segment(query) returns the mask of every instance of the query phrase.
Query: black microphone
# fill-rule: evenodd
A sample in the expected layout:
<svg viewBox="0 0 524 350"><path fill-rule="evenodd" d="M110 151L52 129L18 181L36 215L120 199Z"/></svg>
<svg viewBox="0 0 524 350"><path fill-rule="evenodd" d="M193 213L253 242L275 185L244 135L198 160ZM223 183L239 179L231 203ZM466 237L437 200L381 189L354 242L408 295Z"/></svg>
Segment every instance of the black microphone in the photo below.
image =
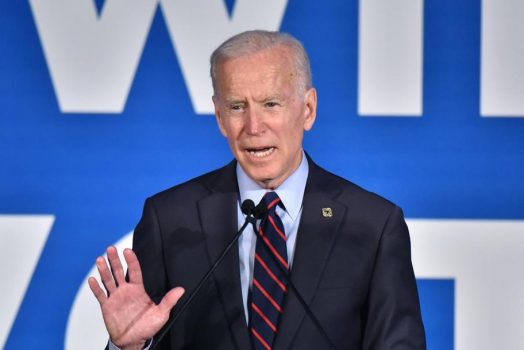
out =
<svg viewBox="0 0 524 350"><path fill-rule="evenodd" d="M253 215L255 219L256 220L263 219L267 217L268 213L267 207L266 207L262 201L257 205L257 206L253 208ZM256 221L255 222L254 227L253 225L255 232L256 230Z"/></svg>
<svg viewBox="0 0 524 350"><path fill-rule="evenodd" d="M177 320L183 313L191 303L202 287L209 279L214 272L220 265L225 257L237 241L250 222L255 228L257 218L261 217L267 210L263 204L261 209L259 204L257 207L252 200L247 199L242 202L241 207L242 213L246 215L244 223L237 233L225 248L215 262L202 278L197 285L181 305L177 313L172 316L166 324L153 339L150 350L154 350L157 348L161 341Z"/></svg>
<svg viewBox="0 0 524 350"><path fill-rule="evenodd" d="M255 211L258 210L254 203L251 199L247 199L243 201L241 205L241 210L244 215L246 215L246 220L253 219L251 218L255 217Z"/></svg>
<svg viewBox="0 0 524 350"><path fill-rule="evenodd" d="M272 252L271 252L267 242L263 240L261 234L256 228L256 220L252 220L253 230L257 236L257 240L259 239L264 243L263 247L267 250L268 254L271 258L277 267L279 268L291 289L297 298L302 307L315 326L319 331L331 350L336 350L336 348L319 321L314 314L305 301L301 294L296 287L292 281L290 275L283 267ZM266 206L262 202L254 208L254 218L263 220L267 218L268 214Z"/></svg>

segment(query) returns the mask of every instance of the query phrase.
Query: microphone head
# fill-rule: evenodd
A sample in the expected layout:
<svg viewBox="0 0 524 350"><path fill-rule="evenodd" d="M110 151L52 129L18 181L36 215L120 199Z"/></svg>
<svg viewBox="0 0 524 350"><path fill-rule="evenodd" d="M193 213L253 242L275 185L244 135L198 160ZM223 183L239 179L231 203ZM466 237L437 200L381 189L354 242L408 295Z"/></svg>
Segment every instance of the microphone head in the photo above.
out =
<svg viewBox="0 0 524 350"><path fill-rule="evenodd" d="M253 215L255 210L255 206L254 202L250 199L247 199L243 201L241 205L241 210L244 215L249 216Z"/></svg>
<svg viewBox="0 0 524 350"><path fill-rule="evenodd" d="M253 214L256 220L257 219L264 219L267 215L268 210L267 209L263 202L260 202L253 210Z"/></svg>

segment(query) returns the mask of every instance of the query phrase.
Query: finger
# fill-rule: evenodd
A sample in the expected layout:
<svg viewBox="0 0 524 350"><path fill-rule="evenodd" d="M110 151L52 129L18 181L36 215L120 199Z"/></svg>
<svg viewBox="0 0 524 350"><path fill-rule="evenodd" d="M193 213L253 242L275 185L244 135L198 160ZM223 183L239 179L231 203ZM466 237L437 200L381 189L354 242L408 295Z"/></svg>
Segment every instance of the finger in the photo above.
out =
<svg viewBox="0 0 524 350"><path fill-rule="evenodd" d="M116 282L117 286L122 284L125 283L125 277L122 265L119 258L117 250L115 247L112 246L107 248L107 255L111 270L112 273Z"/></svg>
<svg viewBox="0 0 524 350"><path fill-rule="evenodd" d="M130 249L125 249L124 252L124 257L127 263L128 267L128 271L129 281L132 283L143 284L143 279L140 265L135 253Z"/></svg>
<svg viewBox="0 0 524 350"><path fill-rule="evenodd" d="M96 261L96 265L100 275L101 279L102 282L109 296L116 288L116 285L114 279L113 280L113 275L109 269L105 259L102 257L98 257Z"/></svg>
<svg viewBox="0 0 524 350"><path fill-rule="evenodd" d="M158 306L161 312L165 313L169 313L171 310L176 304L181 297L185 292L185 290L181 287L176 287L168 292L161 301L159 305Z"/></svg>
<svg viewBox="0 0 524 350"><path fill-rule="evenodd" d="M95 277L91 277L88 279L88 283L91 290L97 299L100 304L102 304L107 298L107 297L103 290L100 286L98 282Z"/></svg>

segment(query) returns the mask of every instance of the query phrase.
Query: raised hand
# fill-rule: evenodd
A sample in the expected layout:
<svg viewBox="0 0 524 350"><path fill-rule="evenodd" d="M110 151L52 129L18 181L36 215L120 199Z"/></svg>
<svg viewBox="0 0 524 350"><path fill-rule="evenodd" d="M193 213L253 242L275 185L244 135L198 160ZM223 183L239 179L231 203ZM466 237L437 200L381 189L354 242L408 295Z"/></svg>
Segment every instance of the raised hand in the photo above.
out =
<svg viewBox="0 0 524 350"><path fill-rule="evenodd" d="M88 282L101 307L105 324L113 343L121 349L142 349L147 340L153 337L167 321L171 310L184 292L183 288L177 287L168 292L157 306L145 292L141 269L137 257L131 249L125 249L123 253L128 266L129 281L125 281L125 275L115 247L108 247L107 253L110 269L103 257L97 257L96 264L106 293L94 277L90 277Z"/></svg>

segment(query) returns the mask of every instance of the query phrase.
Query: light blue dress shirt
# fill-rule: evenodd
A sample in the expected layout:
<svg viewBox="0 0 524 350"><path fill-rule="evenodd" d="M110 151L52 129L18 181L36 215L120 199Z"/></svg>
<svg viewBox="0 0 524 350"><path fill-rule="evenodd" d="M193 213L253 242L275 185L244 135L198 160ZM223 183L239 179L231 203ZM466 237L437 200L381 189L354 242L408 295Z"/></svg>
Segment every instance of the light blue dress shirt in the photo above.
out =
<svg viewBox="0 0 524 350"><path fill-rule="evenodd" d="M308 163L304 153L302 153L302 159L299 166L279 187L274 190L278 195L285 208L277 207L276 210L283 223L287 239L286 243L288 256L289 267L292 267L298 228L302 212L302 205L305 188L309 171ZM256 243L256 236L251 225L248 225L239 239L239 260L242 295L245 315L247 324L249 316L247 301L252 279L254 267L254 259ZM242 202L247 199L251 199L257 205L268 190L260 186L245 173L241 166L237 163L236 171L240 198L238 204L237 216L239 229L244 224L245 216L242 212L240 207ZM121 350L110 341L109 344L109 350ZM149 349L149 346L144 349Z"/></svg>

